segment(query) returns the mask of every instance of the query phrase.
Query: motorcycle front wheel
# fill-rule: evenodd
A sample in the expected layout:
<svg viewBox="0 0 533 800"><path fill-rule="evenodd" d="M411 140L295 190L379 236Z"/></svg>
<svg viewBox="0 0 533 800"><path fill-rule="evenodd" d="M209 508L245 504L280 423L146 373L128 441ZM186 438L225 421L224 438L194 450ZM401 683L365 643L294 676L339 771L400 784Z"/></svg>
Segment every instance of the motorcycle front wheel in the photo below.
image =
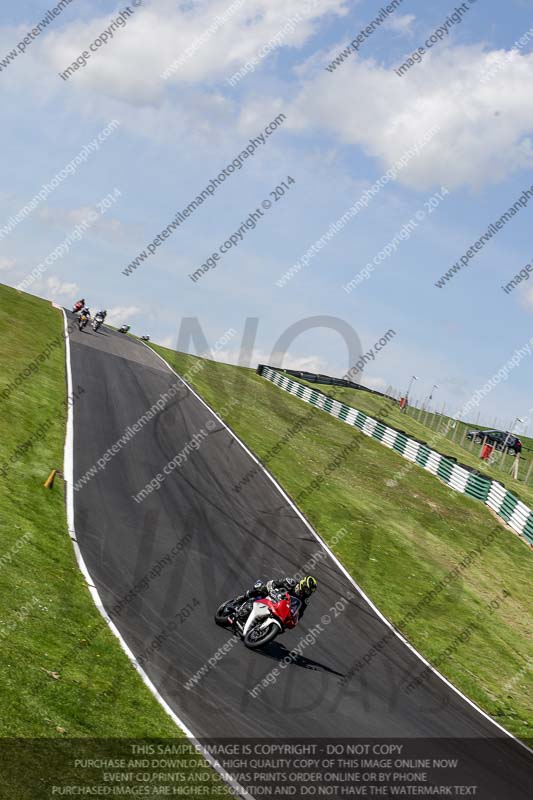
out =
<svg viewBox="0 0 533 800"><path fill-rule="evenodd" d="M280 631L279 626L272 622L267 628L259 628L259 626L252 627L247 633L244 638L244 645L250 649L255 649L273 640Z"/></svg>

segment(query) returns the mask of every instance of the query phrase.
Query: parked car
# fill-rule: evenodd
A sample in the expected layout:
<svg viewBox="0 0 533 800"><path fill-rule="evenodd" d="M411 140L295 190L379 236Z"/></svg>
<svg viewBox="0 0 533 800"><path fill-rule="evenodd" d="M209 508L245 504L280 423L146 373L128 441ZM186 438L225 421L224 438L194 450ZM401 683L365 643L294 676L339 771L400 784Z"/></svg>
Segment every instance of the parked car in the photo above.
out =
<svg viewBox="0 0 533 800"><path fill-rule="evenodd" d="M473 440L478 443L482 443L486 437L486 443L494 447L498 450L503 450L504 443L506 443L506 451L514 451L515 454L520 453L522 449L522 442L518 437L511 433L494 430L472 430L467 432L467 439Z"/></svg>

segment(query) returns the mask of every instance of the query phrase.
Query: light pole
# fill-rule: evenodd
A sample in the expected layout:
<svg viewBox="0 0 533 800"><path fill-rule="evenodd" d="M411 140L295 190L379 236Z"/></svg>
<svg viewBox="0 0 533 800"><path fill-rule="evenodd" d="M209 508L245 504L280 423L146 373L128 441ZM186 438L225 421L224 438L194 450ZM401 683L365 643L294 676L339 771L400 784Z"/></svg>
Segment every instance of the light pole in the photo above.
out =
<svg viewBox="0 0 533 800"><path fill-rule="evenodd" d="M406 414L409 401L409 395L413 381L418 380L418 376L412 375L405 396L403 399L403 404L400 405L400 411Z"/></svg>
<svg viewBox="0 0 533 800"><path fill-rule="evenodd" d="M434 384L427 399L427 408L429 411L430 403L433 397L433 393L435 389L439 388L439 385L435 384Z"/></svg>
<svg viewBox="0 0 533 800"><path fill-rule="evenodd" d="M518 479L519 463L520 458L519 454L515 449L515 455L512 466L511 471L512 477L516 480ZM505 458L506 446L509 438L512 433L514 427L517 422L524 423L522 422L526 421L519 417L516 417L511 426L510 430L507 434L505 438L502 453L502 457Z"/></svg>
<svg viewBox="0 0 533 800"><path fill-rule="evenodd" d="M410 380L408 388L406 394L406 401L410 400L409 399L409 395L412 385L413 381L418 380L418 377L414 375L412 375Z"/></svg>

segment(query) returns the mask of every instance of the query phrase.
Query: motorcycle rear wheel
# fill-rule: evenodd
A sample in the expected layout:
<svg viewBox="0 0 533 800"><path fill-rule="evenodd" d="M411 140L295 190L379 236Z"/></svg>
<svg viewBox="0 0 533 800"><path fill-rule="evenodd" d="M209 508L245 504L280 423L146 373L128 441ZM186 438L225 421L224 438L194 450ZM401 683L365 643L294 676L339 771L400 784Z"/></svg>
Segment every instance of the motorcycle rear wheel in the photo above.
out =
<svg viewBox="0 0 533 800"><path fill-rule="evenodd" d="M230 604L229 602L225 602L219 606L214 616L215 622L218 625L225 627L228 625L228 617L231 613Z"/></svg>
<svg viewBox="0 0 533 800"><path fill-rule="evenodd" d="M256 649L266 644L274 639L280 631L279 627L274 622L265 629L259 629L258 626L252 627L247 633L244 638L244 645L250 649Z"/></svg>

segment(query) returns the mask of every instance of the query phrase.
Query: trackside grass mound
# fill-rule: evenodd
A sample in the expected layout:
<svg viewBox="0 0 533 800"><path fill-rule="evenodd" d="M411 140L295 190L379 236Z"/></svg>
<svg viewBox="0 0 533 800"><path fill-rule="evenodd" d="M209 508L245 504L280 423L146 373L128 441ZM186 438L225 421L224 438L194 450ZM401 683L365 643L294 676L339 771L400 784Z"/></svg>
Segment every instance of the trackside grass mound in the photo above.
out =
<svg viewBox="0 0 533 800"><path fill-rule="evenodd" d="M454 429L445 428L450 421L450 417L421 413L411 407L406 414L399 410L398 403L361 390L311 383L289 374L288 377L292 379L366 413L380 420L386 421L388 425L404 432L445 456L456 459L460 463L478 470L487 476L501 483L527 505L533 508L533 487L523 483L531 463L531 440L520 437L524 445L520 460L519 480L513 479L509 473L512 463L510 455L504 458L504 470L490 465L478 457L482 446L472 444L463 438L464 430L479 429L477 425L457 422ZM461 447L461 441L467 444ZM442 432L447 430L447 436Z"/></svg>
<svg viewBox="0 0 533 800"><path fill-rule="evenodd" d="M52 467L62 470L66 415L65 357L62 314L45 301L0 285L0 406L3 423L0 443L0 637L2 656L0 660L0 736L5 737L142 737L146 736L175 737L179 731L142 683L94 605L75 560L73 548L67 533L63 481L58 475L51 491L42 487ZM8 390L32 361L37 364L12 391ZM85 402L82 393L74 402Z"/></svg>
<svg viewBox="0 0 533 800"><path fill-rule="evenodd" d="M270 470L324 539L330 543L341 526L349 533L331 548L384 614L401 629L405 636L453 683L506 728L523 739L530 737L533 718L531 612L532 554L526 545L496 521L481 503L453 492L430 474L352 428L282 391L250 370L184 355L156 345L152 346L193 386L213 409L222 411L223 418ZM420 603L429 590L441 581L474 549L475 557L431 601ZM244 500L251 475L239 481L236 490ZM399 625L409 611L417 609L410 622ZM453 655L443 655L451 645ZM386 408L381 415L388 422ZM229 402L236 396L240 404ZM396 486L387 484L395 477Z"/></svg>

